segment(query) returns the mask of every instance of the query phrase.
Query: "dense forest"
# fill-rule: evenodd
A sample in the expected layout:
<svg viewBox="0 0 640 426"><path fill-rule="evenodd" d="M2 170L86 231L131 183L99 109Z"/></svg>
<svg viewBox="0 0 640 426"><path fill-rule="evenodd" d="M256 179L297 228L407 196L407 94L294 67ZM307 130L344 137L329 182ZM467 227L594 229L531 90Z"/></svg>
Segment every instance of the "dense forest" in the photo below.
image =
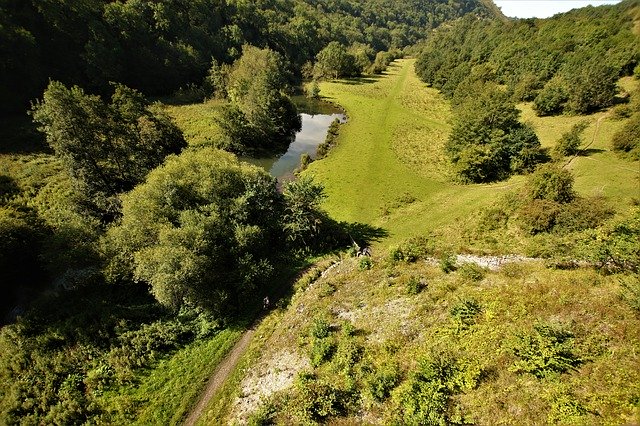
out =
<svg viewBox="0 0 640 426"><path fill-rule="evenodd" d="M299 78L302 66L333 40L348 46L358 44L370 49L372 53L411 45L423 38L431 28L469 12L490 13L478 0L445 1L429 0L407 0L399 2L386 0L355 1L351 0L322 1L280 0L247 1L239 0L179 0L145 1L66 0L42 1L3 0L0 4L0 56L4 59L0 67L0 94L2 111L23 111L31 100L39 97L50 79L69 85L78 85L92 92L109 92L109 82L117 82L139 90L148 95L165 95L190 83L199 84L214 60L220 63L230 63L239 57L243 43L270 48L284 56L287 69Z"/></svg>
<svg viewBox="0 0 640 426"><path fill-rule="evenodd" d="M157 0L0 0L0 112L4 123L0 145L0 289L3 293L0 341L0 424L124 424L134 422L153 403L154 395L137 393L139 383L176 351L227 339L263 314L260 309L264 294L283 295L292 279L319 256L338 251L353 255L373 238L386 236L386 230L367 224L338 221L323 210L324 186L306 174L284 185L260 168L238 161L236 155L253 156L284 151L302 124L291 95L305 84L312 97L318 95L318 81L367 75L374 82L397 57L417 52L416 74L450 101L453 112L451 132L443 149L457 183L486 183L506 179L515 174L530 174L525 199L496 209L520 215L518 225L528 236L596 228L615 215L599 197L580 197L573 191L573 177L556 162L577 153L586 124L577 123L552 150L543 147L532 125L522 120L518 102L532 102L538 116L587 114L618 104L615 114L624 122L612 140L613 147L626 161L640 158L640 94L619 91L619 78L639 74L640 50L631 11L638 1L627 0L618 6L581 9L546 20L506 20L492 5L479 0ZM212 100L216 113L208 119L221 129L206 146L191 144L158 99L179 103ZM636 218L611 231L618 249L614 271L637 271ZM334 124L320 154L325 157L338 141L339 123ZM336 347L321 342L318 366L331 358ZM322 322L316 343L337 331ZM510 220L501 212L484 212L495 223ZM357 267L366 272L374 265L368 258ZM193 393L179 404L193 405ZM417 295L423 286L418 280L412 284ZM391 390L383 388L378 399L383 400ZM393 385L401 380L394 368Z"/></svg>

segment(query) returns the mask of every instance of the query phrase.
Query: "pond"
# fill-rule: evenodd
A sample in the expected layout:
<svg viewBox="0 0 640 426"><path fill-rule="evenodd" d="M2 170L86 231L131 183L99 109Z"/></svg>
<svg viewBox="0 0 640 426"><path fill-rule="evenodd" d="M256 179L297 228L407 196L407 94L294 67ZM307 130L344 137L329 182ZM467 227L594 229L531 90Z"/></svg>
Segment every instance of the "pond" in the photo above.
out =
<svg viewBox="0 0 640 426"><path fill-rule="evenodd" d="M297 134L285 153L278 156L263 158L243 158L246 162L262 167L281 182L292 179L294 170L300 166L300 156L305 153L315 160L317 146L325 141L329 125L337 118L342 122L346 122L346 116L341 110L331 104L318 100L311 100L300 96L293 99L301 114L302 122L301 130Z"/></svg>

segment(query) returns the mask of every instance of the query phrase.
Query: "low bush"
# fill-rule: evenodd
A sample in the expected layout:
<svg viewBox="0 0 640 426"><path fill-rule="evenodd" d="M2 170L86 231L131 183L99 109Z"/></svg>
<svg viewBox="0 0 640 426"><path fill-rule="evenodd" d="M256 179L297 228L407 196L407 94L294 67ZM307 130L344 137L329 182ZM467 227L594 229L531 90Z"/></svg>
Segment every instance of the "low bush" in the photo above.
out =
<svg viewBox="0 0 640 426"><path fill-rule="evenodd" d="M443 425L452 423L452 413L455 408L451 402L453 396L465 390L474 388L479 381L480 371L457 360L450 355L442 353L434 353L428 358L421 361L419 369L415 372L393 392L393 398L396 405L395 420L396 424L427 425Z"/></svg>
<svg viewBox="0 0 640 426"><path fill-rule="evenodd" d="M458 329L465 329L472 325L476 322L476 318L482 311L482 307L476 299L472 298L467 298L460 301L450 309L450 314L454 321Z"/></svg>
<svg viewBox="0 0 640 426"><path fill-rule="evenodd" d="M445 254L440 258L439 262L439 266L442 271L446 273L449 273L454 271L457 270L456 261L456 256L452 254Z"/></svg>
<svg viewBox="0 0 640 426"><path fill-rule="evenodd" d="M512 348L512 352L518 359L510 369L515 372L532 374L538 378L543 378L551 374L563 373L576 367L583 362L574 353L573 340L574 336L564 325L551 323L536 323L532 332L518 335Z"/></svg>
<svg viewBox="0 0 640 426"><path fill-rule="evenodd" d="M612 146L613 150L632 160L640 160L640 113L633 114L627 123L619 130L614 135L612 139Z"/></svg>
<svg viewBox="0 0 640 426"><path fill-rule="evenodd" d="M415 237L410 239L398 246L391 249L389 255L391 261L394 262L402 261L410 263L415 262L420 259L424 259L434 254L435 250L435 245L433 239L424 236L422 237Z"/></svg>
<svg viewBox="0 0 640 426"><path fill-rule="evenodd" d="M410 276L405 283L407 295L416 295L420 293L423 289L427 287L426 281L422 278L418 276Z"/></svg>
<svg viewBox="0 0 640 426"><path fill-rule="evenodd" d="M484 279L486 275L487 271L486 269L480 266L475 263L465 263L458 268L458 273L464 278L470 281L478 282Z"/></svg>
<svg viewBox="0 0 640 426"><path fill-rule="evenodd" d="M342 390L331 384L319 379L315 376L311 374L301 374L295 384L295 394L290 404L291 409L299 424L303 423L306 424L319 422L329 417L339 415L345 411L347 406L352 395Z"/></svg>

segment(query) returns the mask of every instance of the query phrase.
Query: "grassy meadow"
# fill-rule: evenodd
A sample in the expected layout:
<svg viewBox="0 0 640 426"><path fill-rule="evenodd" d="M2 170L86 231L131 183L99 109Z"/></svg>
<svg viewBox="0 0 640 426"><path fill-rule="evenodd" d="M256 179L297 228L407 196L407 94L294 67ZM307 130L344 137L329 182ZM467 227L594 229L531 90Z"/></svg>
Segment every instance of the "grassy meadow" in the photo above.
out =
<svg viewBox="0 0 640 426"><path fill-rule="evenodd" d="M498 198L505 192L520 187L524 179L521 175L504 182L479 185L459 185L452 183L448 165L442 149L450 131L452 115L447 101L435 90L420 82L413 70L414 59L403 59L393 63L383 77L321 83L321 96L346 108L349 122L341 127L337 146L325 159L311 164L306 173L313 176L325 186L328 197L324 206L335 219L368 223L387 229L389 237L385 244L398 242L412 236L424 234L467 217ZM522 120L532 123L544 147L552 147L557 139L574 124L585 119L591 123L582 136L590 142L598 126L597 136L585 155L572 160L570 167L576 176L576 188L581 195L599 194L616 198L617 202L625 204L638 196L638 180L640 165L619 158L609 150L610 137L623 123L609 119L607 111L587 116L536 117L529 104L522 104ZM635 82L625 81L627 85Z"/></svg>
<svg viewBox="0 0 640 426"><path fill-rule="evenodd" d="M363 222L382 227L389 232L388 242L397 242L462 218L494 199L513 183L486 185L461 186L451 183L447 163L442 150L450 129L452 115L447 101L435 90L426 87L418 79L413 70L414 60L404 59L393 63L383 77L348 81L325 82L321 84L321 96L344 107L348 115L348 122L341 127L337 147L322 161L312 163L306 173L313 176L325 186L328 197L324 206L331 216L339 220Z"/></svg>

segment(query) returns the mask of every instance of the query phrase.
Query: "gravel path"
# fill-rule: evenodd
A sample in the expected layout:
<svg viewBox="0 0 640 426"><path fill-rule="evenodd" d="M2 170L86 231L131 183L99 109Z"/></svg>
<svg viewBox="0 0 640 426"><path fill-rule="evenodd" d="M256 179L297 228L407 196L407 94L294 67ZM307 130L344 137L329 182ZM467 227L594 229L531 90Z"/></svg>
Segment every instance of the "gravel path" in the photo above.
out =
<svg viewBox="0 0 640 426"><path fill-rule="evenodd" d="M210 378L206 388L197 404L193 409L184 423L184 426L194 426L198 420L202 415L204 410L215 393L219 391L223 383L235 368L240 358L245 352L249 345L255 332L254 328L246 331L227 356L219 365L216 370Z"/></svg>

